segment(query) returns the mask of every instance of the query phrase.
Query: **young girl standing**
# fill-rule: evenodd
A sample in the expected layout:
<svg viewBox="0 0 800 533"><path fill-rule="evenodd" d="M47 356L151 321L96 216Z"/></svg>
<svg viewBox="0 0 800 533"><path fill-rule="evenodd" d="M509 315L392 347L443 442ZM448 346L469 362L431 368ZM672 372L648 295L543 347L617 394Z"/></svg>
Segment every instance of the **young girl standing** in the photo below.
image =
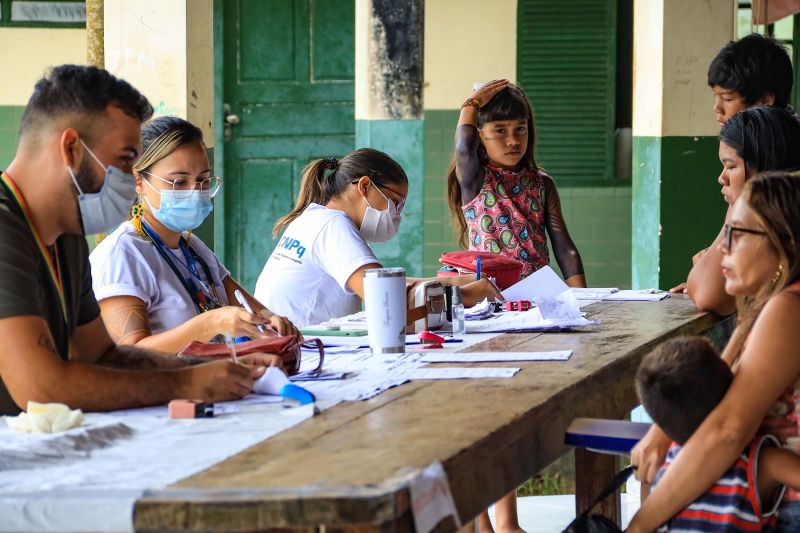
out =
<svg viewBox="0 0 800 533"><path fill-rule="evenodd" d="M527 276L549 263L548 234L552 243L557 261L567 284L573 287L587 287L581 258L569 234L561 212L560 200L553 179L537 167L534 157L535 132L530 104L521 90L506 80L494 80L478 88L462 105L455 137L455 157L448 174L448 202L458 230L461 245L475 251L488 251L508 256L523 262L522 277ZM504 532L521 531L518 523L515 492L511 492L496 503L497 530ZM480 533L493 531L487 511L479 516Z"/></svg>
<svg viewBox="0 0 800 533"><path fill-rule="evenodd" d="M530 104L521 90L506 80L494 80L478 88L462 105L455 137L455 157L448 174L448 201L458 231L461 244L475 251L488 251L508 256L523 262L522 277L527 276L549 263L548 234L557 260L567 284L574 287L585 287L586 283L581 258L569 234L561 212L560 200L553 179L537 167L534 157L535 132Z"/></svg>

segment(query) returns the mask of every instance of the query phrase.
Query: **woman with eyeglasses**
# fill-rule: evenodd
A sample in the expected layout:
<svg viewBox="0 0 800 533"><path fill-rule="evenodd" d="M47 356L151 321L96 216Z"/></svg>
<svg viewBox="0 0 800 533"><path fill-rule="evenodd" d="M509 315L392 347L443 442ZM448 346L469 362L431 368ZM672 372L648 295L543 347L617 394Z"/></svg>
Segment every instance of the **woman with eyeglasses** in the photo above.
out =
<svg viewBox="0 0 800 533"><path fill-rule="evenodd" d="M168 353L175 353L192 341L207 342L226 334L256 338L265 335L260 330L268 326L282 334L294 335L298 332L290 321L273 313L249 294L236 282L214 254L192 231L200 225L213 209L212 199L220 189L221 179L212 175L201 130L185 120L175 117L161 117L144 124L142 131L143 154L133 168L138 199L131 212L131 218L101 242L90 256L94 290L105 324L116 343L141 346ZM233 293L241 290L255 312L251 313L240 306Z"/></svg>
<svg viewBox="0 0 800 533"><path fill-rule="evenodd" d="M368 243L389 241L397 234L409 187L408 179L402 167L384 152L364 147L339 159L329 158L314 161L305 168L295 209L276 222L272 235L277 238L284 231L256 283L255 296L273 310L286 316L301 327L358 312L364 295L363 276L365 270L382 266ZM462 295L466 305L497 294L485 279L463 286Z"/></svg>
<svg viewBox="0 0 800 533"><path fill-rule="evenodd" d="M656 529L711 487L734 462L754 436L768 434L776 436L784 448L800 453L800 273L800 178L786 172L768 172L749 180L731 209L717 246L721 259L720 269L726 292L738 301L738 324L723 354L723 358L733 369L734 379L724 398L685 444L630 524L629 532L650 532ZM655 424L646 436L633 450L631 460L638 467L636 477L651 483L664 458L652 442L669 440ZM799 482L788 490L778 509L777 531L800 531L800 490L800 472L790 472Z"/></svg>

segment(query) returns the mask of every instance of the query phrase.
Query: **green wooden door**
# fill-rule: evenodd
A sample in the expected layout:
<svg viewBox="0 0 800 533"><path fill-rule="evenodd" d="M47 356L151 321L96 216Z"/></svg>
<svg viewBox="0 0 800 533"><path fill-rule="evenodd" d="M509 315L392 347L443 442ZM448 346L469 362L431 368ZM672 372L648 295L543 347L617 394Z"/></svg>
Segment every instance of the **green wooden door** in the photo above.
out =
<svg viewBox="0 0 800 533"><path fill-rule="evenodd" d="M228 106L229 117L223 137L224 190L217 202L217 251L232 274L243 285L251 291L274 245L271 232L274 222L294 206L303 167L312 159L328 156L342 156L354 148L354 2L345 0L225 0L221 5L223 34L222 101Z"/></svg>

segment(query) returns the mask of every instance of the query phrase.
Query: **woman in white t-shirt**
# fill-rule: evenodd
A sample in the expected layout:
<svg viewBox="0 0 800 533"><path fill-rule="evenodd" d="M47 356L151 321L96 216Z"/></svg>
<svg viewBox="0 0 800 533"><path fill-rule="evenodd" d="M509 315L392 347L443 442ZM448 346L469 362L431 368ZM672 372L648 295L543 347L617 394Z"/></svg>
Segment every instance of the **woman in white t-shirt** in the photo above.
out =
<svg viewBox="0 0 800 533"><path fill-rule="evenodd" d="M350 153L340 160L334 158L320 159L309 164L304 171L300 193L295 208L276 223L273 233L274 238L285 230L259 276L254 295L276 312L286 316L300 328L357 312L360 308L363 295L363 271L382 266L367 243L388 241L397 233L409 188L407 176L401 166L386 154L375 149L363 148ZM463 286L462 292L465 303L475 302L487 296L498 296L486 279Z"/></svg>
<svg viewBox="0 0 800 533"><path fill-rule="evenodd" d="M211 200L219 189L222 180L212 175L201 131L189 122L176 117L161 117L148 122L142 129L143 154L134 167L139 200L132 210L132 217L100 243L90 256L94 290L105 323L115 342L144 347L173 354L192 341L210 341L219 335L262 337L258 327L261 323L270 326L282 334L298 334L290 321L271 312L238 284L208 247L190 232L201 224L213 208ZM234 295L234 290L240 290L254 309L253 315L239 305Z"/></svg>

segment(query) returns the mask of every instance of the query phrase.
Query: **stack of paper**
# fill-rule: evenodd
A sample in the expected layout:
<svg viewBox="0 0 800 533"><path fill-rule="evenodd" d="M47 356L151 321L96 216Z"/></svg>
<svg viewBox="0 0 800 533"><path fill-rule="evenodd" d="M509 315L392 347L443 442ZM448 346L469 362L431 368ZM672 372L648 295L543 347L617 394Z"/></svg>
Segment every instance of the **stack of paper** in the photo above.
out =
<svg viewBox="0 0 800 533"><path fill-rule="evenodd" d="M538 307L524 312L506 312L495 314L489 319L481 321L466 321L467 333L502 332L543 331L567 329L597 324L581 316L577 318L551 319L544 319Z"/></svg>

